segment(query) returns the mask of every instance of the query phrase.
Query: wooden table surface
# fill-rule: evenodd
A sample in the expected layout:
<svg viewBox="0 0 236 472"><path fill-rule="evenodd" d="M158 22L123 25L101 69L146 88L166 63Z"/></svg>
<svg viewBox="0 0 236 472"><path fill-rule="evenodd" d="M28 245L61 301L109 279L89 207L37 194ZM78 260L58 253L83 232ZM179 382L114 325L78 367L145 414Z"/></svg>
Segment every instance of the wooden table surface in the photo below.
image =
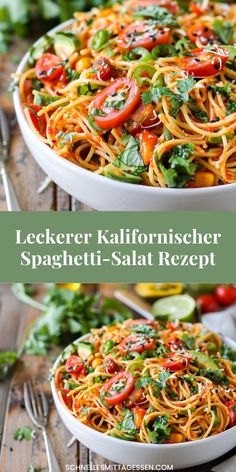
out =
<svg viewBox="0 0 236 472"><path fill-rule="evenodd" d="M0 470L4 472L27 472L27 468L32 464L36 468L44 467L47 472L47 463L43 441L39 434L34 440L14 441L13 434L18 427L33 426L24 408L22 387L25 380L30 379L40 384L50 396L50 390L48 382L48 372L57 354L57 350L47 357L31 356L24 355L18 367L13 371L12 376L0 384L0 441L1 447ZM37 310L27 307L15 299L11 291L11 287L7 285L0 285L0 351L7 351L14 350L18 347L27 326L38 314ZM49 428L48 429L62 472L66 471L66 465L78 464L83 465L98 466L110 465L112 471L112 463L104 459L77 442L71 447L67 449L67 444L71 437L58 416L55 408L51 400ZM190 472L209 472L212 466L221 462L223 458L203 466L187 469ZM115 285L100 285L96 287L103 295L112 295ZM223 459L231 456L235 450L227 454ZM42 285L39 290L43 289Z"/></svg>
<svg viewBox="0 0 236 472"><path fill-rule="evenodd" d="M11 74L15 71L20 60L30 45L29 41L21 39L13 44L8 54L0 56L0 107L6 111L11 124L12 139L8 167L16 192L20 202L21 209L25 211L61 211L90 210L85 205L81 204L62 190L56 184L52 183L49 186L43 193L39 194L38 189L46 176L39 166L34 160L24 142L17 124L10 94L8 92L9 85L11 80ZM1 180L0 183L0 211L6 211L5 198Z"/></svg>

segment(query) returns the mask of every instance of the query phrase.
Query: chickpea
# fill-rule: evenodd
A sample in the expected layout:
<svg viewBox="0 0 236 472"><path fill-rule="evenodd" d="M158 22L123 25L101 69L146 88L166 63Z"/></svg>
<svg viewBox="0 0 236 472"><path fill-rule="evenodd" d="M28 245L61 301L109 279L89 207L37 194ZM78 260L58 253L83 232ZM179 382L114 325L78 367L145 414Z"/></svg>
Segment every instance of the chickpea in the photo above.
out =
<svg viewBox="0 0 236 472"><path fill-rule="evenodd" d="M75 68L77 73L81 73L86 69L90 68L91 64L91 61L89 57L84 57L80 59L76 62L76 64Z"/></svg>

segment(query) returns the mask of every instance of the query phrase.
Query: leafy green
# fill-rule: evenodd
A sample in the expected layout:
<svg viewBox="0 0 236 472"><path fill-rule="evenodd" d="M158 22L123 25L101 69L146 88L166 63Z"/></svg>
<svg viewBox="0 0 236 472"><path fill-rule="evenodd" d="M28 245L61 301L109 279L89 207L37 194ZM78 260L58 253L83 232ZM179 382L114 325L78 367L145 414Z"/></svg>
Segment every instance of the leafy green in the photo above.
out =
<svg viewBox="0 0 236 472"><path fill-rule="evenodd" d="M183 101L186 102L188 101L189 97L189 93L194 86L195 85L195 81L193 77L191 76L189 76L185 79L181 79L177 80L177 88L179 92L182 96Z"/></svg>
<svg viewBox="0 0 236 472"><path fill-rule="evenodd" d="M208 368L206 369L199 369L198 374L198 375L206 377L216 384L227 385L229 384L229 380L227 376L223 375L221 371L219 370Z"/></svg>
<svg viewBox="0 0 236 472"><path fill-rule="evenodd" d="M61 132L57 133L56 137L59 138L59 143L61 147L65 146L67 144L72 144L75 138L77 137L78 133L74 132L64 133L63 131L59 131Z"/></svg>
<svg viewBox="0 0 236 472"><path fill-rule="evenodd" d="M185 332L182 336L182 340L187 348L190 349L194 349L195 347L195 337L193 335L189 335L189 334Z"/></svg>
<svg viewBox="0 0 236 472"><path fill-rule="evenodd" d="M194 102L190 102L189 101L188 106L192 113L194 117L198 119L200 121L204 123L207 123L209 120L207 113L196 106Z"/></svg>
<svg viewBox="0 0 236 472"><path fill-rule="evenodd" d="M158 380L156 380L149 376L144 376L139 380L135 382L135 387L138 388L145 388L150 384L152 384L154 388L154 392L156 396L158 396L163 388L166 388L166 382L171 375L171 373L167 371L163 371L165 372L161 372L158 376Z"/></svg>
<svg viewBox="0 0 236 472"><path fill-rule="evenodd" d="M232 113L236 112L236 102L232 101L234 100L229 100L227 104L227 112Z"/></svg>
<svg viewBox="0 0 236 472"><path fill-rule="evenodd" d="M195 84L195 80L190 76L186 79L181 79L177 80L177 89L178 93L176 93L171 90L166 86L160 86L159 84L155 84L149 91L142 94L142 101L144 104L148 104L154 101L158 102L159 98L163 96L168 97L171 105L170 110L170 115L176 118L177 115L184 103L188 102L189 98L189 93Z"/></svg>
<svg viewBox="0 0 236 472"><path fill-rule="evenodd" d="M133 431L137 432L137 430L136 426L134 422L134 416L132 412L132 411L127 409L123 420L122 421L119 425L119 428L123 430L130 431L134 432Z"/></svg>
<svg viewBox="0 0 236 472"><path fill-rule="evenodd" d="M64 345L68 344L78 337L90 331L90 329L99 327L114 322L121 322L131 316L130 311L119 302L109 298L102 299L97 295L86 294L80 291L72 291L52 286L49 289L43 304L38 304L44 312L36 321L29 334L24 346L26 353L33 355L46 355L49 348L53 345ZM35 301L29 297L23 299L29 304L34 304Z"/></svg>
<svg viewBox="0 0 236 472"><path fill-rule="evenodd" d="M221 353L222 357L231 361L235 362L236 360L236 350L235 350L230 347L226 345L223 345L221 349Z"/></svg>
<svg viewBox="0 0 236 472"><path fill-rule="evenodd" d="M229 98L231 91L231 84L229 83L227 83L223 86L214 85L210 85L209 84L208 89L212 91L216 94L220 94L227 98Z"/></svg>
<svg viewBox="0 0 236 472"><path fill-rule="evenodd" d="M2 380L8 375L9 371L14 365L17 361L18 357L18 354L15 352L0 352L0 380Z"/></svg>
<svg viewBox="0 0 236 472"><path fill-rule="evenodd" d="M116 160L112 164L119 168L125 171L129 171L135 175L139 175L145 171L147 167L144 164L140 152L139 146L139 142L133 136L129 135L123 137L123 143L127 145L124 151L120 153Z"/></svg>
<svg viewBox="0 0 236 472"><path fill-rule="evenodd" d="M20 441L24 439L29 440L33 439L32 438L32 428L28 426L24 426L26 427L22 427L16 430L14 434L14 439L18 441Z"/></svg>
<svg viewBox="0 0 236 472"><path fill-rule="evenodd" d="M152 443L158 443L160 444L164 442L169 436L171 432L171 428L168 426L169 418L171 418L167 415L161 415L163 416L158 416L148 425L147 430L148 433Z"/></svg>
<svg viewBox="0 0 236 472"><path fill-rule="evenodd" d="M187 182L191 179L197 169L197 165L191 162L190 158L194 150L194 145L189 143L190 144L179 145L173 146L171 154L167 153L163 156L162 161L159 166L166 180L167 184L169 188L175 187L180 188L185 186Z"/></svg>
<svg viewBox="0 0 236 472"><path fill-rule="evenodd" d="M157 5L153 4L152 5L148 5L144 8L138 8L136 12L132 15L140 17L141 16L145 18L150 18L153 20L155 20L155 24L157 24L161 26L177 26L177 23L170 11L165 8L164 8Z"/></svg>
<svg viewBox="0 0 236 472"><path fill-rule="evenodd" d="M212 28L213 30L218 36L223 44L227 45L231 42L233 35L233 26L228 22L223 21L219 19L216 19L213 24Z"/></svg>
<svg viewBox="0 0 236 472"><path fill-rule="evenodd" d="M141 333L153 338L158 337L158 332L150 325L146 323L139 323L130 327L130 331L133 332L137 333Z"/></svg>

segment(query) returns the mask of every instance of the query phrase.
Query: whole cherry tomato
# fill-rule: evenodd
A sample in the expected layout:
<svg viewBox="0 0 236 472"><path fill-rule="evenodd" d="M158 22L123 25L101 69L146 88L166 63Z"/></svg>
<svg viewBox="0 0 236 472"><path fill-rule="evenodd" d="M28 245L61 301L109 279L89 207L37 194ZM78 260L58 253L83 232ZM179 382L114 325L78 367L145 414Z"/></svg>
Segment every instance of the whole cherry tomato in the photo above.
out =
<svg viewBox="0 0 236 472"><path fill-rule="evenodd" d="M197 296L197 301L201 308L202 313L210 313L219 310L219 305L216 299L213 295L207 294L206 295L202 295L198 297Z"/></svg>
<svg viewBox="0 0 236 472"><path fill-rule="evenodd" d="M236 287L223 285L219 285L215 290L215 297L220 304L224 306L229 306L236 302Z"/></svg>

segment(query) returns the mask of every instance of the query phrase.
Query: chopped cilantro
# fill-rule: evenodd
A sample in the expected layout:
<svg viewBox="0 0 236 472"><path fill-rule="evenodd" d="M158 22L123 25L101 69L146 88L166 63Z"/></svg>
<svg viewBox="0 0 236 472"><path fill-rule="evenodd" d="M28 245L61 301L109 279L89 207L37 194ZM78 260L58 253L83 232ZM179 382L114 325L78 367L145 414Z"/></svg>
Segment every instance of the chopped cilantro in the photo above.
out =
<svg viewBox="0 0 236 472"><path fill-rule="evenodd" d="M27 426L24 427L20 428L19 428L15 431L14 435L14 439L18 441L20 441L24 439L29 440L33 439L32 438L32 428Z"/></svg>
<svg viewBox="0 0 236 472"><path fill-rule="evenodd" d="M189 333L184 333L182 336L182 340L187 348L190 349L194 349L195 347L195 337L192 335L187 334Z"/></svg>
<svg viewBox="0 0 236 472"><path fill-rule="evenodd" d="M154 20L155 20L155 24L162 26L177 26L177 23L175 19L168 9L152 4L153 5L148 5L144 8L140 8L132 15L140 17L141 16L145 18L150 18Z"/></svg>
<svg viewBox="0 0 236 472"><path fill-rule="evenodd" d="M153 421L148 424L147 431L148 433L152 443L163 443L169 436L171 432L171 428L168 426L169 418L171 418L167 415L162 415L164 416L157 416Z"/></svg>
<svg viewBox="0 0 236 472"><path fill-rule="evenodd" d="M219 19L216 19L213 24L212 28L213 30L218 36L223 44L227 45L231 42L233 34L233 26L228 22L223 21Z"/></svg>
<svg viewBox="0 0 236 472"><path fill-rule="evenodd" d="M227 98L229 98L231 91L231 84L229 83L227 83L223 86L214 85L210 85L209 84L208 89L212 91L216 94L220 94L226 97Z"/></svg>
<svg viewBox="0 0 236 472"><path fill-rule="evenodd" d="M197 165L189 161L189 159L192 154L194 150L194 144L187 144L173 146L171 156L168 152L163 157L162 161L159 166L166 180L168 187L175 187L179 188L184 187L187 182L191 179L197 169Z"/></svg>

